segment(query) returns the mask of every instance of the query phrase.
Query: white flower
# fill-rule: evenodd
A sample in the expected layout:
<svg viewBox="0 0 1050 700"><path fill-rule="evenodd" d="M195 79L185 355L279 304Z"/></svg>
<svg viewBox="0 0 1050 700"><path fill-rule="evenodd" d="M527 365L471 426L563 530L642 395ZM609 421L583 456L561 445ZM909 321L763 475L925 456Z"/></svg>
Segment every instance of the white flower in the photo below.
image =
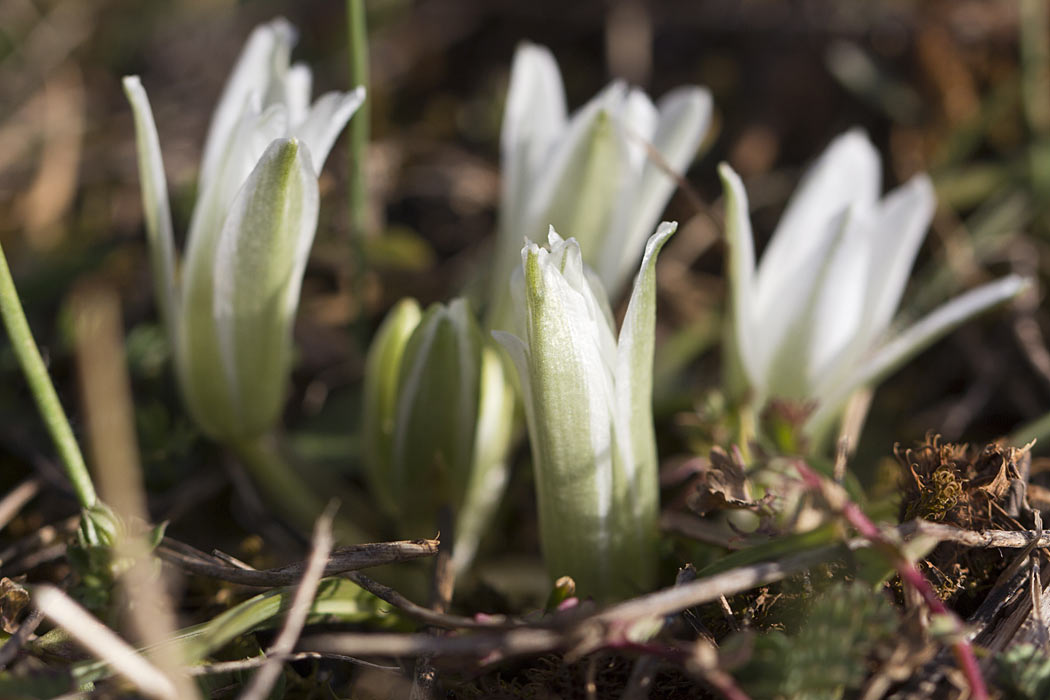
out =
<svg viewBox="0 0 1050 700"><path fill-rule="evenodd" d="M228 81L213 116L203 151L197 198L188 233L185 262L179 278L163 164L157 131L146 94L137 76L125 77L124 88L134 113L142 190L157 300L173 346L182 394L200 427L214 437L231 440L259 435L273 425L282 405L291 357L291 326L298 303L301 282L318 219L317 175L335 140L365 96L362 87L349 93L329 92L310 104L311 72L304 64L289 64L296 31L286 20L278 19L254 29Z"/></svg>
<svg viewBox="0 0 1050 700"><path fill-rule="evenodd" d="M1020 293L1027 282L1012 275L960 295L905 330L893 333L888 331L935 208L935 196L929 178L921 174L880 199L880 159L864 133L854 130L837 138L807 173L775 229L757 271L746 194L738 176L725 163L719 167L726 194L726 227L732 327L730 361L737 384L745 383L756 406L772 398L817 402L817 409L805 426L811 435L825 435L854 391L877 382L961 322Z"/></svg>
<svg viewBox="0 0 1050 700"><path fill-rule="evenodd" d="M540 243L549 226L572 232L611 297L618 298L641 254L644 242L652 230L677 184L664 168L681 175L691 162L710 123L711 101L708 91L697 87L681 87L665 95L655 106L644 92L616 80L573 115L567 116L563 86L557 64L548 49L527 43L518 48L513 64L501 135L503 192L488 318L490 328L508 329L512 312L506 282L515 266L523 239Z"/></svg>
<svg viewBox="0 0 1050 700"><path fill-rule="evenodd" d="M447 305L434 303L424 313L414 299L403 300L390 312L371 343L365 367L363 444L364 460L373 489L384 508L395 517L403 536L420 537L434 532L440 510L446 506L455 515L453 565L458 574L470 563L503 493L508 473L506 458L514 431L515 393L504 372L504 362L492 339L483 336L465 300L459 297Z"/></svg>
<svg viewBox="0 0 1050 700"><path fill-rule="evenodd" d="M551 576L571 575L582 594L608 599L646 590L653 582L658 501L657 460L651 405L655 311L655 263L658 252L677 225L664 222L648 241L618 340L605 293L596 277L585 267L577 240L563 240L552 227L549 232L549 251L529 242L522 250L523 269L515 276L517 316L524 338L500 330L493 333L513 357L520 377L532 452L544 553Z"/></svg>

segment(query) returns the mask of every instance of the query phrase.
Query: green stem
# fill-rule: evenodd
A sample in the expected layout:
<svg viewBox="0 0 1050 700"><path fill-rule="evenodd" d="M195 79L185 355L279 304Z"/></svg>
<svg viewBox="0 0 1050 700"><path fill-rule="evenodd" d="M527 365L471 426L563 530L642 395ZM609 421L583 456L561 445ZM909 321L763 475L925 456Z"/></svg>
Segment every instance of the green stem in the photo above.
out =
<svg viewBox="0 0 1050 700"><path fill-rule="evenodd" d="M367 163L367 146L370 134L370 94L349 123L349 198L352 238L357 239L367 234L368 211L366 169ZM352 86L363 86L369 90L369 65L367 28L364 0L347 0L350 68L350 81Z"/></svg>
<svg viewBox="0 0 1050 700"><path fill-rule="evenodd" d="M87 510L97 504L96 493L82 454L33 337L15 287L3 250L0 245L0 313L17 358L37 405L38 410L46 425L71 482L80 505Z"/></svg>
<svg viewBox="0 0 1050 700"><path fill-rule="evenodd" d="M297 527L308 529L327 507L328 499L323 499L307 484L315 481L287 463L280 453L278 446L273 438L265 437L243 440L229 445L243 465L251 474L255 483L263 488L268 501L278 508L281 515ZM368 540L359 528L342 517L337 517L333 525L336 538L341 544L360 543ZM333 496L337 494L337 489L331 485L323 491Z"/></svg>

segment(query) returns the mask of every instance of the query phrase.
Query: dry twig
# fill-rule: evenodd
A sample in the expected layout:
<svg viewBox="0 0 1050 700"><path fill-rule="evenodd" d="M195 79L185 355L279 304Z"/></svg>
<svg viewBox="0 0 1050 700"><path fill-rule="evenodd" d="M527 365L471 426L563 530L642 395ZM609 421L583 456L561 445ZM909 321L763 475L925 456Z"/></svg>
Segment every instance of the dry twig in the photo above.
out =
<svg viewBox="0 0 1050 700"><path fill-rule="evenodd" d="M160 558L189 572L242 585L266 588L294 585L302 578L304 565L299 563L267 570L247 570L230 566L212 559L195 556L188 553L184 544L174 542L166 537L156 552ZM330 576L366 568L401 562L433 555L437 552L439 542L435 539L416 540L354 545L335 549L326 562L322 576Z"/></svg>
<svg viewBox="0 0 1050 700"><path fill-rule="evenodd" d="M265 654L267 658L240 696L241 700L263 700L270 692L280 673L282 665L294 647L304 625L332 548L332 521L336 504L332 503L318 519L314 530L312 551L305 565L302 579L298 586L284 623L274 642Z"/></svg>

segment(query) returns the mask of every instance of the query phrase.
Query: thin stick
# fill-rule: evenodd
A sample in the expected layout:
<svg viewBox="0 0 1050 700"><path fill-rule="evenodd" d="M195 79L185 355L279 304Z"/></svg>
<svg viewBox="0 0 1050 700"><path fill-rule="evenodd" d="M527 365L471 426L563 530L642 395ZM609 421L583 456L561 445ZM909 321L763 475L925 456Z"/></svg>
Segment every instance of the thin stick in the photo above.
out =
<svg viewBox="0 0 1050 700"><path fill-rule="evenodd" d="M192 676L199 676L231 673L254 669L261 666L270 659L266 656L258 656L244 659L192 666L186 670ZM284 657L285 662L329 659L350 663L385 672L399 672L401 667L376 664L357 658L336 654L327 654L316 652L298 652L289 654Z"/></svg>
<svg viewBox="0 0 1050 700"><path fill-rule="evenodd" d="M229 566L204 558L196 557L186 552L185 545L172 546L170 539L166 538L155 553L162 559L192 573L208 577L248 586L271 588L296 584L302 577L304 570L303 565L299 563L268 570L247 570ZM323 571L323 576L331 576L360 569L401 562L434 555L438 548L438 540L420 540L354 545L335 550L329 557Z"/></svg>
<svg viewBox="0 0 1050 700"><path fill-rule="evenodd" d="M24 506L38 494L42 485L40 477L34 476L25 480L20 483L0 500L0 530L7 526Z"/></svg>
<svg viewBox="0 0 1050 700"><path fill-rule="evenodd" d="M332 524L336 503L332 501L315 523L312 550L306 563L301 581L297 587L284 623L274 642L266 653L267 658L240 696L240 700L262 700L268 696L280 674L285 658L292 652L304 625L332 548Z"/></svg>
<svg viewBox="0 0 1050 700"><path fill-rule="evenodd" d="M93 508L97 502L97 496L83 457L32 334L11 275L3 249L0 245L0 315L10 339L17 359L26 378L40 414L44 421L76 494L78 501L83 508Z"/></svg>
<svg viewBox="0 0 1050 700"><path fill-rule="evenodd" d="M438 512L438 528L441 535L441 542L438 553L434 560L431 595L431 608L435 613L442 614L447 612L451 604L455 580L455 572L452 564L453 558L454 539L452 509L447 505L443 505ZM438 691L437 673L429 656L417 658L412 688L410 694L410 700L432 700ZM436 634L438 630L430 629L429 634Z"/></svg>
<svg viewBox="0 0 1050 700"><path fill-rule="evenodd" d="M473 618L436 612L412 601L393 589L378 582L359 572L347 572L343 576L370 593L400 610L407 615L430 626L452 629L506 629L522 626L523 622L500 615L484 616Z"/></svg>
<svg viewBox="0 0 1050 700"><path fill-rule="evenodd" d="M27 616L16 631L0 649L0 669L5 668L17 657L18 653L43 620L44 616L40 610L34 608Z"/></svg>
<svg viewBox="0 0 1050 700"><path fill-rule="evenodd" d="M575 610L553 616L542 626L520 627L496 631L480 631L473 634L441 637L421 633L404 635L348 633L313 636L302 641L301 649L357 656L455 656L476 658L485 664L516 656L571 650L574 656L581 656L604 647L639 648L626 636L633 622L669 614L745 590L780 580L841 553L842 547L834 546L813 550L779 561L746 566L727 572L652 593L591 614L580 615ZM663 647L646 647L647 652L669 651Z"/></svg>
<svg viewBox="0 0 1050 700"><path fill-rule="evenodd" d="M98 658L109 664L115 671L129 680L146 696L163 700L177 700L178 696L175 688L170 679L143 657L132 647L59 589L49 585L39 585L32 590L34 604L51 620L65 629L80 645Z"/></svg>

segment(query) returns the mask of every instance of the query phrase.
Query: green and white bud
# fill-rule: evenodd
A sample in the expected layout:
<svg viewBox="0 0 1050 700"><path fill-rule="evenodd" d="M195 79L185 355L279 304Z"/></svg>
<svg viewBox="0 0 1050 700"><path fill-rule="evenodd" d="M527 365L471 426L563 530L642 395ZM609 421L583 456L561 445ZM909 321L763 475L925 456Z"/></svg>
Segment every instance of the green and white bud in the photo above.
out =
<svg viewBox="0 0 1050 700"><path fill-rule="evenodd" d="M506 332L493 332L513 358L520 377L533 458L543 550L552 578L569 575L576 581L579 593L603 600L625 597L651 588L655 576L658 503L657 457L651 407L655 316L655 263L659 250L676 229L676 224L664 222L648 240L619 337L614 336L614 326L605 292L596 276L586 267L576 239L563 240L552 227L549 232L549 250L528 242L522 250L523 269L514 279L520 337Z"/></svg>
<svg viewBox="0 0 1050 700"><path fill-rule="evenodd" d="M514 393L505 376L497 350L483 336L464 298L447 305L435 304L422 313L414 300L404 300L393 309L377 334L366 361L364 442L368 472L378 499L398 521L406 536L432 535L442 508L449 508L455 517L454 562L458 572L468 565L502 493L507 473L506 456L513 429Z"/></svg>
<svg viewBox="0 0 1050 700"><path fill-rule="evenodd" d="M677 185L675 177L686 171L711 123L712 103L708 90L693 85L676 88L654 103L645 92L615 80L578 110L568 115L560 71L550 50L526 42L516 49L501 129L501 168L503 185L499 229L486 322L490 329L513 330L514 307L506 283L518 263L522 239L541 243L549 225L571 233L580 243L585 262L592 267L613 300L618 300L638 262L646 241Z"/></svg>
<svg viewBox="0 0 1050 700"><path fill-rule="evenodd" d="M291 364L291 328L298 305L301 283L318 220L318 173L339 133L364 99L364 89L324 95L311 105L311 72L305 65L289 63L296 30L286 21L280 18L254 29L216 107L203 152L197 197L187 238L186 258L180 280L162 154L150 104L138 77L125 77L124 88L134 114L142 193L158 303L174 352L179 381L188 409L203 430L216 439L234 443L258 437L270 429L281 411Z"/></svg>

